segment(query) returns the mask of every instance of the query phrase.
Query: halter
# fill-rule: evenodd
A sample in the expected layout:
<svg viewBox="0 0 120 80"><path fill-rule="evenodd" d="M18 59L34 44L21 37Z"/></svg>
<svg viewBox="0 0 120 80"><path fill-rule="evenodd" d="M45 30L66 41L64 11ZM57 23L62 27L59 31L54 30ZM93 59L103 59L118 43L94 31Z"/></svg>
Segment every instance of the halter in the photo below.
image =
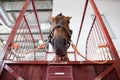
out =
<svg viewBox="0 0 120 80"><path fill-rule="evenodd" d="M67 31L69 30L67 30L65 26L63 26L63 19L62 21L61 16L63 16L61 12L57 17L58 19L56 22L57 25L52 29L48 37L49 42L53 45L54 48L54 41L53 43L54 39L55 38L52 38L54 30L57 28L61 28L67 33L69 38L70 38L67 44L67 48L69 48L71 41L71 35L70 31L72 32L72 30ZM68 23L67 21L66 24L69 24L70 21L68 19Z"/></svg>
<svg viewBox="0 0 120 80"><path fill-rule="evenodd" d="M71 41L71 33L62 25L58 25L54 27L50 33L48 37L49 42L53 45L55 45L53 43L54 39L52 38L54 30L57 28L61 28L67 33L70 38L70 40L69 40L67 48L69 48Z"/></svg>

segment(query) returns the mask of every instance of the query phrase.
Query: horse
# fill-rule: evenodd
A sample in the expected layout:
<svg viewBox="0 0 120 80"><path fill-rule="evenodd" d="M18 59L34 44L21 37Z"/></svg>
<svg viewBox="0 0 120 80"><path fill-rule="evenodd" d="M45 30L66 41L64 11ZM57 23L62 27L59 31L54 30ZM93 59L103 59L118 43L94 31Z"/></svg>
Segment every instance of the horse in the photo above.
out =
<svg viewBox="0 0 120 80"><path fill-rule="evenodd" d="M71 17L67 16L64 16L61 12L60 14L54 17L52 17L49 19L51 23L52 28L49 36L49 41L51 44L54 50L56 55L55 56L53 59L53 61L69 61L69 59L67 53L67 49L69 48L71 41L72 30L70 29L69 25Z"/></svg>

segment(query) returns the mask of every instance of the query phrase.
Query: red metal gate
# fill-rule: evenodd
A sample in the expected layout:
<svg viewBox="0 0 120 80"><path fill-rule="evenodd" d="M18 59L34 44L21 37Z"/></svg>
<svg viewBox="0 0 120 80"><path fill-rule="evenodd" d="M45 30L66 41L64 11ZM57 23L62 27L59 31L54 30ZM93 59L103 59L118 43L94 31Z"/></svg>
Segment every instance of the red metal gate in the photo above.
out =
<svg viewBox="0 0 120 80"><path fill-rule="evenodd" d="M18 79L20 76L25 80L67 80L78 80L82 79L87 80L94 80L92 79L98 80L102 80L100 79L107 80L119 80L120 78L120 60L118 56L118 54L110 37L103 22L99 12L94 2L94 0L90 0L90 4L91 4L94 11L96 17L95 18L93 21L93 24L91 27L95 27L93 25L95 25L94 22L97 21L101 32L103 36L105 41L107 42L107 46L105 46L107 51L105 52L109 52L109 57L113 58L111 59L107 59L108 60L106 63L102 64L92 63L96 60L93 58L92 59L93 61L93 62L87 61L89 60L81 61L76 61L76 55L74 51L74 61L62 62L61 62L58 64L51 62L46 59L44 61L34 61L35 59L35 55L33 61L29 61L22 59L24 58L26 54L22 54L22 53L27 52L31 49L35 48L36 47L33 35L32 34L27 19L28 18L24 15L30 2L33 4L33 11L35 15L36 21L38 26L39 34L40 39L43 40L42 34L41 32L40 25L38 19L37 14L34 3L34 0L26 0L24 5L16 22L8 39L7 43L3 49L2 54L4 54L3 60L0 64L0 79L3 80L11 80L9 79L13 80ZM84 56L88 57L92 55L92 57L94 57L96 54L90 53L91 50L94 50L94 48L98 46L98 44L96 45L92 45L91 47L91 42L95 42L91 40L94 38L91 37L92 29L93 28L91 28L90 33L88 36L86 44L86 55ZM12 42L15 42L19 44L20 48L19 52L20 54L14 54L9 47ZM82 20L80 28L80 31L82 30L82 25L84 21L84 18L86 10L89 0L86 0L85 10L84 11ZM99 60L96 61L101 62L104 61L106 58L106 53L103 52L101 57L101 53L98 54L97 58L100 57L98 58L102 57L103 58ZM45 52L46 57L51 52ZM94 28L93 31L95 30L95 32L97 31L98 27L96 28ZM99 41L99 38L95 38L95 40ZM26 47L26 45L30 45L32 47ZM79 40L79 37L80 33L79 31L78 38ZM79 41L78 39L77 42L76 46L78 45L78 41ZM54 66L48 64L55 64ZM35 50L34 52L34 55L36 54ZM98 36L97 34L93 34ZM19 39L20 41L17 40ZM31 76L32 74L32 78ZM28 78L29 75L29 79Z"/></svg>

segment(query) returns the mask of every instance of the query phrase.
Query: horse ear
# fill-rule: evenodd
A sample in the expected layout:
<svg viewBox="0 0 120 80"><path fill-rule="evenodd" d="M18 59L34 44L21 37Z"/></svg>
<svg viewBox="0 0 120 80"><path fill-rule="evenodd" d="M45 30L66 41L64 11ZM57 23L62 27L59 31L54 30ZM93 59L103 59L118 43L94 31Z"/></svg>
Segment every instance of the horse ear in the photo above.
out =
<svg viewBox="0 0 120 80"><path fill-rule="evenodd" d="M56 17L51 17L50 16L49 21L51 21Z"/></svg>
<svg viewBox="0 0 120 80"><path fill-rule="evenodd" d="M67 16L66 19L66 20L70 20L72 17Z"/></svg>
<svg viewBox="0 0 120 80"><path fill-rule="evenodd" d="M50 24L52 25L52 22L55 17L51 17L48 19Z"/></svg>
<svg viewBox="0 0 120 80"><path fill-rule="evenodd" d="M73 18L68 16L66 17L65 18L67 22L68 25L70 23L70 19Z"/></svg>

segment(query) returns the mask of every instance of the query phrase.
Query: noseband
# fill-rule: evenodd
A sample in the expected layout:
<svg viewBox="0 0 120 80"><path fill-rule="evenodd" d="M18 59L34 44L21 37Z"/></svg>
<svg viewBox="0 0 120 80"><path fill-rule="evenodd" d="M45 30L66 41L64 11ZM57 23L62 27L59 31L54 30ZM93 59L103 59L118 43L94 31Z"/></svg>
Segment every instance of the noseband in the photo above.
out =
<svg viewBox="0 0 120 80"><path fill-rule="evenodd" d="M54 27L50 33L48 37L49 42L53 45L54 48L54 42L53 44L54 39L53 36L54 30L58 28L62 28L68 35L68 37L70 37L69 41L67 45L67 48L69 48L71 41L71 33L62 25L58 25Z"/></svg>

